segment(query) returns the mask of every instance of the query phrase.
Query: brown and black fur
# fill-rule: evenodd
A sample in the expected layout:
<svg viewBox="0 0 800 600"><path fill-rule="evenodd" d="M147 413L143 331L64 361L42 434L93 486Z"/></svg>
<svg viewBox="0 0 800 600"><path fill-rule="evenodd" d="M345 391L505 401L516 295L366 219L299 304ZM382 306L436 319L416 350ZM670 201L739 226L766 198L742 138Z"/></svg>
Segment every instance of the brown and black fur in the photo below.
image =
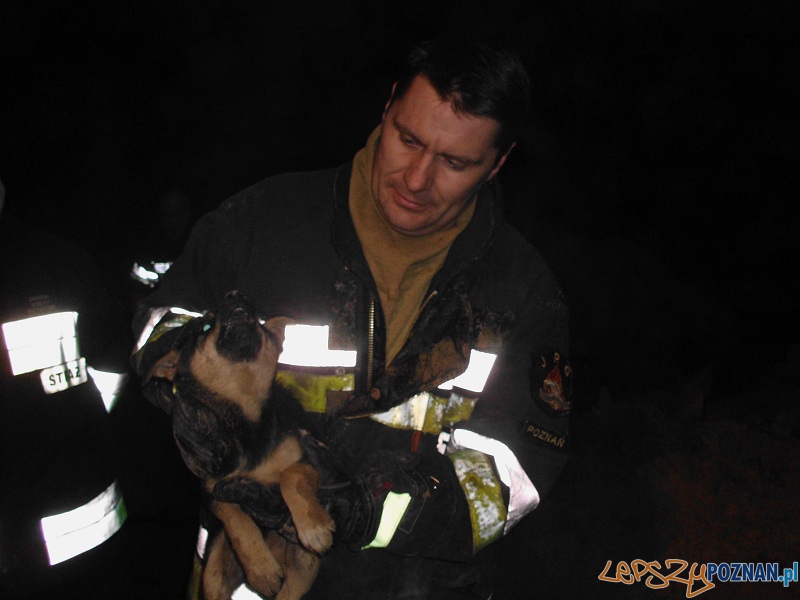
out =
<svg viewBox="0 0 800 600"><path fill-rule="evenodd" d="M308 451L312 444L303 427L303 411L295 399L274 381L287 319L278 317L261 324L248 300L232 291L219 308L187 324L175 349L157 363L151 376L172 380L176 394L172 414L175 440L189 469L204 482L204 490L212 497L211 510L224 526L222 533L208 542L203 583L204 596L209 600L226 599L245 579L249 586L265 596L285 600L302 597L312 585L319 567L319 556L331 547L334 522L316 498L321 477ZM276 484L289 512L298 543L292 543L273 529L265 532L250 515L266 508L262 505L250 507L217 499L230 496L231 487L267 489Z"/></svg>

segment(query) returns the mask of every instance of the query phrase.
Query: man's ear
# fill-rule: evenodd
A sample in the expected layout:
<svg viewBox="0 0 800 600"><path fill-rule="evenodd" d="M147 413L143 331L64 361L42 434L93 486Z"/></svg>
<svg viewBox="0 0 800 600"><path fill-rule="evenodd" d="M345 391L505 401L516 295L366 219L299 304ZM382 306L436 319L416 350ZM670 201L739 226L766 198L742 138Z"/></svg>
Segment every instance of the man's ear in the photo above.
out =
<svg viewBox="0 0 800 600"><path fill-rule="evenodd" d="M511 151L515 146L517 142L513 142L507 151L501 156L497 160L495 165L487 177L487 181L493 179L500 169L505 162Z"/></svg>
<svg viewBox="0 0 800 600"><path fill-rule="evenodd" d="M177 366L179 359L179 355L178 351L173 349L165 355L158 359L149 373L144 379L144 383L147 383L153 377L167 380L171 382L174 381Z"/></svg>

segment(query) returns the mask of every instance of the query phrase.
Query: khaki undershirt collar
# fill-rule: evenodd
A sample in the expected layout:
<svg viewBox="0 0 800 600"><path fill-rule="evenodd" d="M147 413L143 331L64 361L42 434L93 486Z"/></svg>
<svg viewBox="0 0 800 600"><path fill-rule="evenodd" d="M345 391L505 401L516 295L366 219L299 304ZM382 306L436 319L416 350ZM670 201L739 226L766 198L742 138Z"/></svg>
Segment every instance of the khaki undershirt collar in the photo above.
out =
<svg viewBox="0 0 800 600"><path fill-rule="evenodd" d="M354 158L349 197L349 208L358 237L378 290L386 324L386 360L389 364L405 342L433 277L443 265L453 241L466 227L475 211L475 202L471 202L463 212L449 225L442 230L425 236L415 237L407 236L393 230L385 220L372 193L372 170L374 157L381 130L380 126L371 133L366 145Z"/></svg>

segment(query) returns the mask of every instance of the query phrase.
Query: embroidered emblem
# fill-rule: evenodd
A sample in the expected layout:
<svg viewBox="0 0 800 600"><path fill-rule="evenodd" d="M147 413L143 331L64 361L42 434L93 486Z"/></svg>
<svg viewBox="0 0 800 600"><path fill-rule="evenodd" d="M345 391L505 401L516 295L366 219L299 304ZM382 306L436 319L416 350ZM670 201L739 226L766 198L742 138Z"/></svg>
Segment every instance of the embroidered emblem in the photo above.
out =
<svg viewBox="0 0 800 600"><path fill-rule="evenodd" d="M541 356L538 368L534 369L534 384L540 381L537 397L538 402L550 416L564 416L570 413L571 407L571 369L558 352L554 352L549 362L546 355Z"/></svg>

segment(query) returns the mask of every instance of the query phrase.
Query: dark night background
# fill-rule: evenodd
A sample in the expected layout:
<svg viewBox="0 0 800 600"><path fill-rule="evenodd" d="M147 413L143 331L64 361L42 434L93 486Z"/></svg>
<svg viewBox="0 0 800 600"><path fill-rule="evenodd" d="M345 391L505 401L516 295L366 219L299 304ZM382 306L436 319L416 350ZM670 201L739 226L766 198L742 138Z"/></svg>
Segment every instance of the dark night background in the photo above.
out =
<svg viewBox="0 0 800 600"><path fill-rule="evenodd" d="M501 175L511 221L541 250L560 280L572 312L573 361L577 375L572 457L557 491L505 543L497 598L682 597L686 591L673 583L666 591L597 581L607 560L766 561L788 566L800 556L797 518L800 417L800 286L797 275L798 123L800 64L797 51L798 9L794 1L742 2L667 0L538 3L521 0L485 2L194 2L166 0L158 2L5 2L0 5L0 174L6 188L6 212L76 241L93 254L120 302L131 303L130 264L174 251L157 227L159 198L176 191L190 199L195 218L232 194L270 174L332 166L351 159L380 118L397 65L413 42L447 32L502 41L518 51L533 76L532 121ZM122 404L117 417L128 480L130 519L114 550L128 567L93 591L99 597L180 597L184 552L195 534L174 457L155 459L171 448L161 419L137 397ZM778 584L720 584L708 597L783 597ZM159 476L168 480L158 493L152 481Z"/></svg>

